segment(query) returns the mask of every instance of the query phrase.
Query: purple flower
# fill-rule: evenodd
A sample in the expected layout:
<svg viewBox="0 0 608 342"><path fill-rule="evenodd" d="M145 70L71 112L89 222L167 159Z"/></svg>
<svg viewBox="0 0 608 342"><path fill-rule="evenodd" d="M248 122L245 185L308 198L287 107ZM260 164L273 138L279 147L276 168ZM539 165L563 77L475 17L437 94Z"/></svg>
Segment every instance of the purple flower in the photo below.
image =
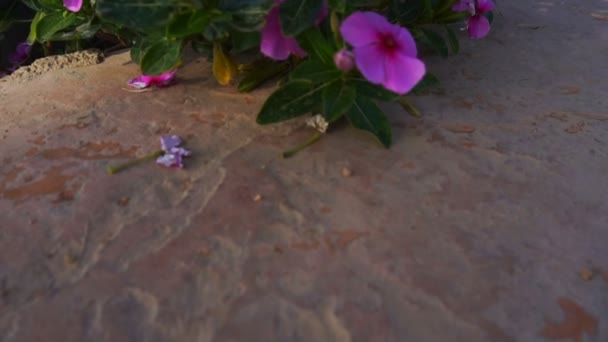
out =
<svg viewBox="0 0 608 342"><path fill-rule="evenodd" d="M343 49L339 51L334 55L334 62L338 69L342 71L347 72L353 69L355 65L355 61L353 53L347 50Z"/></svg>
<svg viewBox="0 0 608 342"><path fill-rule="evenodd" d="M176 69L169 72L156 76L141 75L141 76L131 79L128 83L128 85L134 88L139 89L144 89L149 87L153 85L160 87L164 87L169 86L173 84L175 80L175 74L177 70Z"/></svg>
<svg viewBox="0 0 608 342"><path fill-rule="evenodd" d="M266 23L262 31L261 52L266 56L275 60L284 60L288 58L290 54L293 54L300 57L304 57L307 55L305 51L301 49L294 37L288 37L283 35L280 23L279 10L279 5L286 0L275 0L275 6L271 9L266 18ZM324 1L321 11L317 17L316 22L317 25L328 15L328 7L326 1Z"/></svg>
<svg viewBox="0 0 608 342"><path fill-rule="evenodd" d="M410 91L422 78L426 71L424 63L417 58L417 50L415 42L409 31L405 28L389 23L387 19L374 12L356 12L351 15L341 24L340 31L345 41L354 47L353 51L357 67L368 81L375 84L381 84L387 89L399 94L404 94Z"/></svg>
<svg viewBox="0 0 608 342"><path fill-rule="evenodd" d="M9 62L13 64L13 67L19 66L25 62L29 56L31 49L31 44L27 42L23 42L18 44L16 48L15 53L10 56L9 58Z"/></svg>
<svg viewBox="0 0 608 342"><path fill-rule="evenodd" d="M490 22L483 14L490 12L496 7L492 0L460 0L460 2L452 6L452 10L458 12L468 11L471 15L468 20L467 25L468 33L470 38L477 39L485 37L490 32Z"/></svg>
<svg viewBox="0 0 608 342"><path fill-rule="evenodd" d="M173 168L184 168L183 158L191 155L191 152L182 147L178 147L182 142L180 137L176 135L170 136L161 136L160 141L162 150L166 153L155 160L158 164Z"/></svg>
<svg viewBox="0 0 608 342"><path fill-rule="evenodd" d="M73 12L77 12L81 9L83 4L83 0L63 0L64 7L70 11Z"/></svg>

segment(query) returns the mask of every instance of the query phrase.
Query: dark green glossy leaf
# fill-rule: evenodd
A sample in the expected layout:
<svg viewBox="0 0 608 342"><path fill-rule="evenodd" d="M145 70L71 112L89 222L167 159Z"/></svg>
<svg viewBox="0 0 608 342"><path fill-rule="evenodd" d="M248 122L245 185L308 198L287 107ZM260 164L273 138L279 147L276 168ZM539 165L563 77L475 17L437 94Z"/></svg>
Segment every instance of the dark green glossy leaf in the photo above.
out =
<svg viewBox="0 0 608 342"><path fill-rule="evenodd" d="M75 14L71 13L65 16L60 12L52 12L42 17L38 22L36 26L36 37L38 41L43 42L49 41L51 37L60 31L71 26L71 25L75 24L80 20Z"/></svg>
<svg viewBox="0 0 608 342"><path fill-rule="evenodd" d="M347 0L329 0L329 7L334 11L338 13L345 13L346 9Z"/></svg>
<svg viewBox="0 0 608 342"><path fill-rule="evenodd" d="M277 90L267 99L257 117L257 123L264 125L284 121L313 111L319 104L322 98L321 94L323 89L327 85L314 86L312 82L303 80L298 80L289 82Z"/></svg>
<svg viewBox="0 0 608 342"><path fill-rule="evenodd" d="M340 118L345 112L349 110L355 101L356 91L353 87L347 84L342 80L336 80L324 89L322 95L323 104L322 108L322 112L327 122L333 122Z"/></svg>
<svg viewBox="0 0 608 342"><path fill-rule="evenodd" d="M321 9L322 4L322 0L285 0L279 7L281 26L283 33L288 36L295 36L304 31L313 25Z"/></svg>
<svg viewBox="0 0 608 342"><path fill-rule="evenodd" d="M445 40L442 36L435 32L427 29L421 29L424 36L423 42L430 48L437 52L444 58L448 57L449 50Z"/></svg>
<svg viewBox="0 0 608 342"><path fill-rule="evenodd" d="M453 54L457 54L459 51L459 43L458 38L456 34L450 27L446 25L445 28L447 33L448 41L450 45L451 51L452 49Z"/></svg>
<svg viewBox="0 0 608 342"><path fill-rule="evenodd" d="M376 100L385 101L393 101L397 99L399 95L388 90L381 86L369 83L369 82L363 79L358 79L354 78L349 80L348 83L353 86L356 90L358 94L362 95L367 96Z"/></svg>
<svg viewBox="0 0 608 342"><path fill-rule="evenodd" d="M175 68L181 63L182 57L182 41L171 41L161 40L152 45L145 53L141 61L141 68L143 73L147 75L159 75Z"/></svg>
<svg viewBox="0 0 608 342"><path fill-rule="evenodd" d="M333 56L336 51L332 47L329 42L324 36L319 29L315 28L311 28L303 33L298 37L302 48L318 59L324 63L329 64L333 63Z"/></svg>
<svg viewBox="0 0 608 342"><path fill-rule="evenodd" d="M363 96L358 96L349 111L346 112L346 115L353 126L356 128L367 131L375 135L384 146L388 148L392 142L392 132L390 123L381 109L377 106L375 102L368 98Z"/></svg>
<svg viewBox="0 0 608 342"><path fill-rule="evenodd" d="M163 30L168 25L173 14L176 10L176 3L171 0L97 0L96 5L96 12L102 19L110 22L123 25L136 30L148 33L152 30Z"/></svg>
<svg viewBox="0 0 608 342"><path fill-rule="evenodd" d="M189 13L180 14L173 17L167 29L167 36L169 37L182 38L194 34L203 32L210 21L211 17L214 13L212 11L199 9Z"/></svg>
<svg viewBox="0 0 608 342"><path fill-rule="evenodd" d="M308 80L314 83L325 83L336 79L342 76L342 72L337 69L333 64L327 64L315 59L309 59L299 64L289 75L291 80Z"/></svg>

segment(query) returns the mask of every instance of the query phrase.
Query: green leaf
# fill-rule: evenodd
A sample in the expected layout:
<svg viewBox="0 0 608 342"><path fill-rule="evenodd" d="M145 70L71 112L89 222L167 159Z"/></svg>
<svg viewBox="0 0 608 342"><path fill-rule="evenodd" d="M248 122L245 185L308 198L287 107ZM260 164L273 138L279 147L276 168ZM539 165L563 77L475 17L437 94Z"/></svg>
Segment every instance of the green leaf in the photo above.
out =
<svg viewBox="0 0 608 342"><path fill-rule="evenodd" d="M33 42L37 41L37 28L38 24L46 14L43 12L37 12L32 21L30 24L30 31L29 35L27 39L28 42Z"/></svg>
<svg viewBox="0 0 608 342"><path fill-rule="evenodd" d="M164 30L169 23L172 16L176 9L174 0L96 0L96 11L99 17L103 20L122 25L139 31L148 33L153 30Z"/></svg>
<svg viewBox="0 0 608 342"><path fill-rule="evenodd" d="M322 95L323 106L322 107L322 112L327 122L331 123L338 119L347 111L351 108L355 100L356 94L356 90L342 80L336 80L324 89Z"/></svg>
<svg viewBox="0 0 608 342"><path fill-rule="evenodd" d="M321 10L322 0L287 0L281 4L279 9L282 32L287 36L294 36L304 31L313 25L317 16Z"/></svg>
<svg viewBox="0 0 608 342"><path fill-rule="evenodd" d="M101 29L101 25L93 25L89 22L87 22L78 26L72 30L65 32L57 33L48 39L51 41L64 41L86 39L90 39Z"/></svg>
<svg viewBox="0 0 608 342"><path fill-rule="evenodd" d="M342 73L332 64L327 64L315 59L309 59L299 64L289 75L291 80L308 80L314 83L322 83L331 81L341 77Z"/></svg>
<svg viewBox="0 0 608 342"><path fill-rule="evenodd" d="M220 0L217 7L223 11L229 12L246 11L249 13L258 12L267 12L268 8L273 4L273 0Z"/></svg>
<svg viewBox="0 0 608 342"><path fill-rule="evenodd" d="M334 11L341 14L345 13L346 9L346 5L347 1L345 0L329 0L329 7Z"/></svg>
<svg viewBox="0 0 608 342"><path fill-rule="evenodd" d="M313 56L317 58L323 62L329 64L333 63L333 56L336 51L332 47L327 39L323 35L319 29L315 28L311 28L299 36L299 40L303 49L310 53Z"/></svg>
<svg viewBox="0 0 608 342"><path fill-rule="evenodd" d="M36 28L36 37L39 42L45 42L49 40L54 35L58 32L76 23L79 19L75 14L71 13L65 16L60 12L52 12L42 17L37 23Z"/></svg>
<svg viewBox="0 0 608 342"><path fill-rule="evenodd" d="M152 45L144 54L141 60L141 68L143 73L147 75L159 75L175 68L182 62L182 41L173 41L161 40Z"/></svg>
<svg viewBox="0 0 608 342"><path fill-rule="evenodd" d="M447 33L448 41L450 45L451 51L452 49L453 54L457 54L459 51L459 42L456 34L450 27L446 25L445 28Z"/></svg>
<svg viewBox="0 0 608 342"><path fill-rule="evenodd" d="M279 63L275 61L267 59L265 59L257 63L254 63L253 69L245 75L238 85L238 91L243 92L248 92L256 88L265 82L287 72L289 65L287 62Z"/></svg>
<svg viewBox="0 0 608 342"><path fill-rule="evenodd" d="M426 29L421 29L424 35L425 39L423 40L426 45L434 50L438 53L444 58L448 57L449 51L447 45L443 37L437 33L433 31Z"/></svg>
<svg viewBox="0 0 608 342"><path fill-rule="evenodd" d="M388 148L392 142L392 133L390 123L383 112L373 101L368 98L363 96L358 96L350 109L350 110L346 112L346 115L354 127L374 134L383 145Z"/></svg>
<svg viewBox="0 0 608 342"><path fill-rule="evenodd" d="M438 78L432 74L428 72L424 75L424 76L422 80L418 82L414 88L409 92L412 94L418 94L430 88L439 86L440 82Z"/></svg>
<svg viewBox="0 0 608 342"><path fill-rule="evenodd" d="M243 32L234 30L230 35L232 44L231 52L238 53L246 51L255 48L259 48L261 39L261 35L260 32Z"/></svg>
<svg viewBox="0 0 608 342"><path fill-rule="evenodd" d="M312 82L303 80L298 80L289 82L274 92L265 102L257 117L257 123L264 125L284 121L313 111L321 101L322 97L321 94L323 89L327 84L318 86L314 86Z"/></svg>
<svg viewBox="0 0 608 342"><path fill-rule="evenodd" d="M372 98L376 100L385 101L393 101L397 99L399 95L388 90L381 86L369 83L369 82L363 79L351 79L347 82L351 85L356 89L357 94L358 94Z"/></svg>
<svg viewBox="0 0 608 342"><path fill-rule="evenodd" d="M207 10L196 10L190 13L186 13L175 16L167 28L167 36L169 37L182 38L194 34L203 32L207 26L213 13Z"/></svg>

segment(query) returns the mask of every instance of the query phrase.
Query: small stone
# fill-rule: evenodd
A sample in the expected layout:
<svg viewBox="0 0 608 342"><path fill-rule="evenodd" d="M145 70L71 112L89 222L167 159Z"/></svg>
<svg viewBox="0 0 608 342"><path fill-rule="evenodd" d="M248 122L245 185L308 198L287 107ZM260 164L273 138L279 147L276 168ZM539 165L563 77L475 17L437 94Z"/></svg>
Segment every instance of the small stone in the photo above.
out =
<svg viewBox="0 0 608 342"><path fill-rule="evenodd" d="M69 254L65 254L63 260L64 258L64 264L69 267L74 266L77 264L77 260L75 256Z"/></svg>
<svg viewBox="0 0 608 342"><path fill-rule="evenodd" d="M592 279L593 275L592 271L586 268L583 268L580 272L580 276L584 281L588 281Z"/></svg>
<svg viewBox="0 0 608 342"><path fill-rule="evenodd" d="M129 198L125 196L124 196L120 198L118 202L119 206L124 207L129 203Z"/></svg>
<svg viewBox="0 0 608 342"><path fill-rule="evenodd" d="M347 169L346 167L342 169L342 176L347 177L348 177L352 176L352 172L348 167Z"/></svg>
<svg viewBox="0 0 608 342"><path fill-rule="evenodd" d="M262 200L262 196L260 194L256 194L253 199L256 202L258 202Z"/></svg>

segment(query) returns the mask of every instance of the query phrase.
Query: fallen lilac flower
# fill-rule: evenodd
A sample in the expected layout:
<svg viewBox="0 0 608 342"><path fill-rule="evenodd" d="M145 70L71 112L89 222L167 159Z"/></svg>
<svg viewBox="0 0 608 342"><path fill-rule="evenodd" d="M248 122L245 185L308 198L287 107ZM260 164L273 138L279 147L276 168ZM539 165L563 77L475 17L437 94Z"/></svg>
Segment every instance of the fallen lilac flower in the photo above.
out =
<svg viewBox="0 0 608 342"><path fill-rule="evenodd" d="M161 147L165 154L156 159L157 164L163 165L167 167L176 168L184 168L183 158L191 156L191 152L182 147L178 147L182 142L180 137L176 135L171 136L161 136L160 140L161 142Z"/></svg>
<svg viewBox="0 0 608 342"><path fill-rule="evenodd" d="M161 150L154 152L140 158L131 160L122 164L115 166L110 166L107 170L109 174L114 174L136 165L153 160L155 160L158 164L173 168L184 168L183 158L191 156L191 152L182 147L179 146L182 142L181 138L175 134L171 136L160 136Z"/></svg>
<svg viewBox="0 0 608 342"><path fill-rule="evenodd" d="M156 76L142 75L132 79L128 83L128 85L134 88L139 89L144 89L148 88L153 85L160 87L166 87L172 85L175 81L175 75L178 69L176 69L169 72Z"/></svg>

